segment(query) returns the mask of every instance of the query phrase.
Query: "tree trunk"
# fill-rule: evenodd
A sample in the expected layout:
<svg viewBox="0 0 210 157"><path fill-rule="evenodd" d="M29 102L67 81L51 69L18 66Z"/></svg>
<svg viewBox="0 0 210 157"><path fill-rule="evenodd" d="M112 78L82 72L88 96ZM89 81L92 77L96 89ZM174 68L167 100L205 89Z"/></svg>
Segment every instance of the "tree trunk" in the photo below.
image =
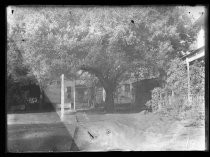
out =
<svg viewBox="0 0 210 157"><path fill-rule="evenodd" d="M95 108L96 94L96 93L95 89L96 91L95 87L92 87L91 90L91 108Z"/></svg>
<svg viewBox="0 0 210 157"><path fill-rule="evenodd" d="M105 88L106 96L105 100L105 104L106 106L105 107L106 111L111 112L115 111L114 110L114 89L112 88Z"/></svg>

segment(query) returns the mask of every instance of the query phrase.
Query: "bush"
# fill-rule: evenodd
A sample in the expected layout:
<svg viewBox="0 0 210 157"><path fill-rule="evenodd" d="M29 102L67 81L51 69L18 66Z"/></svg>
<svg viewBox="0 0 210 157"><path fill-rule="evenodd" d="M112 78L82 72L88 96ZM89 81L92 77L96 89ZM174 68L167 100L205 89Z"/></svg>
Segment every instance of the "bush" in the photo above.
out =
<svg viewBox="0 0 210 157"><path fill-rule="evenodd" d="M204 62L196 62L190 66L190 88L192 96L192 103L189 107L188 96L188 90L187 71L186 66L183 61L177 58L171 61L168 66L167 73L166 83L164 88L155 88L152 92L152 99L147 102L146 106L151 108L152 112L159 112L164 115L179 119L192 119L196 121L204 120L205 115L204 114L204 89L205 75ZM173 90L173 95L172 93Z"/></svg>
<svg viewBox="0 0 210 157"><path fill-rule="evenodd" d="M205 109L204 96L202 95L194 95L193 98L191 106L191 108L185 112L183 118L188 119L192 119L196 121L200 121L205 119Z"/></svg>
<svg viewBox="0 0 210 157"><path fill-rule="evenodd" d="M151 109L152 112L159 112L161 115L169 117L180 120L183 120L190 119L196 122L200 123L200 121L204 120L205 115L204 103L204 99L203 95L193 95L192 98L192 102L190 106L188 102L188 97L185 95L177 95L173 96L173 97L167 94L166 95L165 89L159 88L155 88L152 92L152 99L146 103L146 106ZM169 100L170 98L170 102Z"/></svg>
<svg viewBox="0 0 210 157"><path fill-rule="evenodd" d="M180 115L187 110L188 110L187 105L188 107L186 97L183 97L179 96L177 97L171 97L171 100L172 98L171 104L167 104L165 108L162 109L166 109L162 111L165 112L167 116L171 116L173 118L180 119Z"/></svg>
<svg viewBox="0 0 210 157"><path fill-rule="evenodd" d="M160 110L160 105L162 104L161 95L163 91L159 86L158 88L154 88L154 90L152 92L152 99L147 102L146 105L152 112L156 112L156 111Z"/></svg>

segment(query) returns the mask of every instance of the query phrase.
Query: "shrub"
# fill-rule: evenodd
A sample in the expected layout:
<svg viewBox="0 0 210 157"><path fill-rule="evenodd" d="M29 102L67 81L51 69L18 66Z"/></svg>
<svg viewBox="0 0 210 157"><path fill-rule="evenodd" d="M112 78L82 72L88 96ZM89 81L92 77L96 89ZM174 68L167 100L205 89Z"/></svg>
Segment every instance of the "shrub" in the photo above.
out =
<svg viewBox="0 0 210 157"><path fill-rule="evenodd" d="M157 111L163 114L163 115L170 116L174 118L183 119L192 119L196 121L205 119L204 118L204 85L205 79L204 81L205 75L204 62L196 62L192 65L190 67L190 88L192 96L192 103L189 107L188 96L187 71L186 66L183 62L183 61L177 58L171 61L168 66L167 73L166 83L164 88L155 88L152 92L152 98L151 100L147 102L146 107L147 105L150 109L151 107L152 112L157 112ZM172 93L173 90L173 95Z"/></svg>
<svg viewBox="0 0 210 157"><path fill-rule="evenodd" d="M147 102L146 105L147 107L151 109L152 112L159 112L161 115L169 117L180 120L189 119L199 123L202 119L203 121L205 116L204 113L205 113L204 106L204 99L203 95L198 95L200 94L194 95L192 97L192 102L190 106L189 104L187 95L176 95L172 96L167 94L165 89L161 88L155 88L152 92L152 99Z"/></svg>
<svg viewBox="0 0 210 157"><path fill-rule="evenodd" d="M156 112L156 111L160 110L160 108L163 102L161 98L161 94L163 93L163 89L162 89L159 87L156 88L155 87L153 91L152 89L152 99L147 102L146 105L149 109L151 109L152 112Z"/></svg>

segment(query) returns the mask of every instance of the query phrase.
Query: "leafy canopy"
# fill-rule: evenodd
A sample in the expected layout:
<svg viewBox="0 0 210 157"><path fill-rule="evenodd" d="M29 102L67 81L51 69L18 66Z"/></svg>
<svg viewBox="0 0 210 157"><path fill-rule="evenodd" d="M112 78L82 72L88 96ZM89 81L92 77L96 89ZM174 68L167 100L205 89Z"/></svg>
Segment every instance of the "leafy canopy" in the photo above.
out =
<svg viewBox="0 0 210 157"><path fill-rule="evenodd" d="M82 69L98 77L100 81L107 81L114 84L118 82L127 75L131 76L132 73L138 73L138 77L144 78L157 76L160 69L166 70L168 61L176 56L181 54L186 51L194 39L195 33L192 28L190 20L185 13L182 7L121 7L109 8L105 7L69 8L24 8L16 7L14 14L9 14L8 23L8 38L12 38L15 42L22 55L23 60L23 64L29 66L30 71L36 78L39 83L58 78L63 73L70 79L76 77L75 73L78 69Z"/></svg>

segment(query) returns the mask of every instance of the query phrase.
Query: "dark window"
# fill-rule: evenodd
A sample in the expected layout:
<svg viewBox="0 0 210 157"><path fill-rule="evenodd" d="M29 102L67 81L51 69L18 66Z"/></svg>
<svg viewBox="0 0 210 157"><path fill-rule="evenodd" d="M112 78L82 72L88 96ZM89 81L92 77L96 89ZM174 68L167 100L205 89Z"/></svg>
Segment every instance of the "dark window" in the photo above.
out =
<svg viewBox="0 0 210 157"><path fill-rule="evenodd" d="M71 96L71 87L67 87L67 96L70 100Z"/></svg>

